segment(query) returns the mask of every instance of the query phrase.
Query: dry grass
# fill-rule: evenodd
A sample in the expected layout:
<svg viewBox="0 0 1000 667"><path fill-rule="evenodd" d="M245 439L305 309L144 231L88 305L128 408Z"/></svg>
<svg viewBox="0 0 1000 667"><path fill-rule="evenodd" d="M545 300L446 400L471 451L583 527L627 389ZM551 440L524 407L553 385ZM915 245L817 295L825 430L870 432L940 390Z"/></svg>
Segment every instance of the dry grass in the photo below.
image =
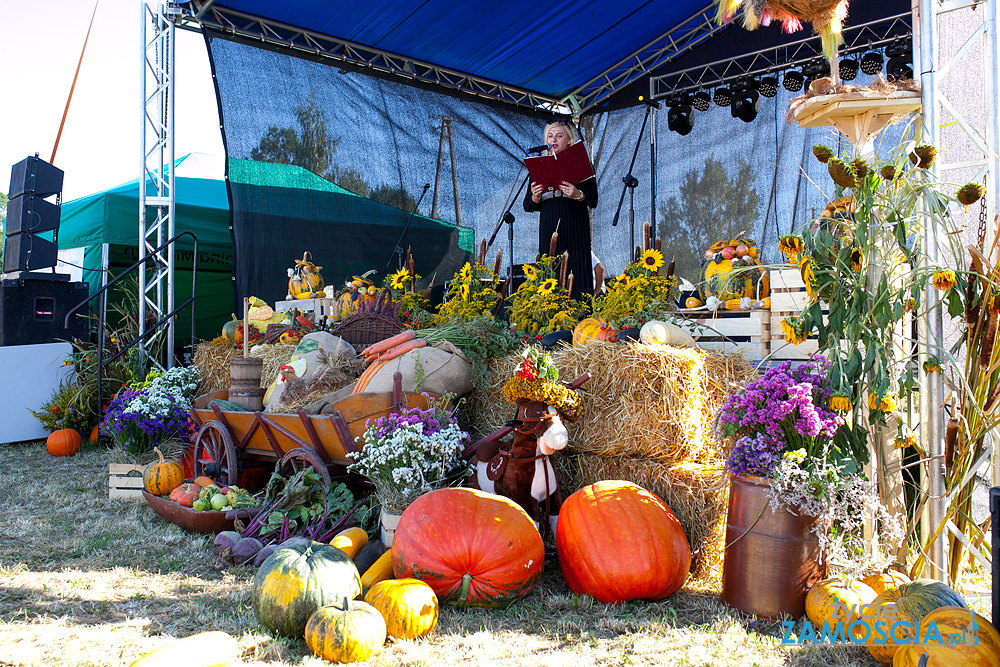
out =
<svg viewBox="0 0 1000 667"><path fill-rule="evenodd" d="M142 502L107 500L108 451L90 448L69 459L50 458L41 442L0 447L0 465L5 483L0 489L0 504L5 510L0 529L0 665L120 667L173 638L211 629L227 631L239 639L243 665L318 667L327 663L310 655L302 640L275 639L257 626L248 602L252 571L217 567L210 556L210 537L189 534L161 520ZM366 664L375 666L464 664L490 666L534 665L583 667L591 665L847 666L875 664L861 648L791 648L782 646L780 625L753 621L722 606L713 592L687 588L664 602L608 606L569 592L554 561L549 563L536 591L506 610L461 610L445 607L436 631L425 641L393 643Z"/></svg>

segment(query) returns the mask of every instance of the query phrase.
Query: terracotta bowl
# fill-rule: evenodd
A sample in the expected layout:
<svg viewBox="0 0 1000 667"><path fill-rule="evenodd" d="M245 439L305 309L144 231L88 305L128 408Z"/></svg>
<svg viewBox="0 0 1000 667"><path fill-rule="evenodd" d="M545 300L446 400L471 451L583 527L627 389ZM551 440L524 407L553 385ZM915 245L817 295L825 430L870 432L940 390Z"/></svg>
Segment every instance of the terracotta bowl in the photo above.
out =
<svg viewBox="0 0 1000 667"><path fill-rule="evenodd" d="M143 496L152 509L162 518L192 532L205 533L216 533L234 529L234 520L226 517L228 511L197 511L170 500L149 493L143 489Z"/></svg>

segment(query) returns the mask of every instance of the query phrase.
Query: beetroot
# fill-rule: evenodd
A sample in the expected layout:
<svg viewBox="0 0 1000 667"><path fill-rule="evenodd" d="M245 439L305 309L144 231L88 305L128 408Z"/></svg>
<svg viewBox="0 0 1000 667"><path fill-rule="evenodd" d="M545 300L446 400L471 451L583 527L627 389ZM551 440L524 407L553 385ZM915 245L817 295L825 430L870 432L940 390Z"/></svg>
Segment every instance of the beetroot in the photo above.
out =
<svg viewBox="0 0 1000 667"><path fill-rule="evenodd" d="M315 542L309 538L300 536L296 536L288 539L278 545L278 548L290 548L299 545L310 545Z"/></svg>
<svg viewBox="0 0 1000 667"><path fill-rule="evenodd" d="M231 550L231 555L234 563L238 565L254 559L257 554L262 550L263 544L257 538L243 538L236 543Z"/></svg>
<svg viewBox="0 0 1000 667"><path fill-rule="evenodd" d="M278 545L274 544L266 545L259 551L254 559L253 567L258 568L272 553L278 549Z"/></svg>
<svg viewBox="0 0 1000 667"><path fill-rule="evenodd" d="M215 539L213 547L213 554L219 558L224 558L230 555L233 547L242 539L241 533L234 531L225 531L219 533Z"/></svg>

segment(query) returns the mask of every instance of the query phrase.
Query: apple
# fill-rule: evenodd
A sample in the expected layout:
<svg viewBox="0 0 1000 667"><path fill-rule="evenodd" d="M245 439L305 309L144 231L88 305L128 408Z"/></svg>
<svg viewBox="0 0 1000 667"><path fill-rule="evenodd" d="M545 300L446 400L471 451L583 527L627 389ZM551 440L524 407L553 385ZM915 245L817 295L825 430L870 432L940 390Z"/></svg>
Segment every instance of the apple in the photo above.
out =
<svg viewBox="0 0 1000 667"><path fill-rule="evenodd" d="M225 495L218 493L213 495L211 499L211 505L214 510L221 510L228 505L228 500Z"/></svg>

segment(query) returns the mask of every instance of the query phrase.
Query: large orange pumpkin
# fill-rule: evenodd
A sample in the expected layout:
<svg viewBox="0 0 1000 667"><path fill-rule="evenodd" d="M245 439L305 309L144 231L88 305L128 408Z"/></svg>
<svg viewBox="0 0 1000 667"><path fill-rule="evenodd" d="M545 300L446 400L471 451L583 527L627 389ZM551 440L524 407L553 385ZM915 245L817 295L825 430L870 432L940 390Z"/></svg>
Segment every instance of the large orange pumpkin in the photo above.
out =
<svg viewBox="0 0 1000 667"><path fill-rule="evenodd" d="M507 498L467 488L447 488L430 492L418 498L402 514L394 536L391 553L394 572L397 578L414 578L426 582L441 600L488 607L504 605L530 593L543 571L544 545L535 525L522 508Z"/></svg>
<svg viewBox="0 0 1000 667"><path fill-rule="evenodd" d="M877 596L877 592L861 581L850 577L837 576L820 581L809 589L805 602L806 615L818 632L822 631L825 622L831 631L836 630L838 623L842 622L845 629L861 617L858 611L862 606L871 604ZM863 627L860 632L856 632L857 636L862 637L864 633Z"/></svg>
<svg viewBox="0 0 1000 667"><path fill-rule="evenodd" d="M82 444L82 437L79 432L74 429L61 429L52 432L46 440L46 447L48 452L53 456L61 457L64 456L73 456L78 452Z"/></svg>
<svg viewBox="0 0 1000 667"><path fill-rule="evenodd" d="M894 588L911 581L905 574L892 570L887 570L886 572L878 573L867 576L862 581L874 590L876 594L880 594L889 589Z"/></svg>
<svg viewBox="0 0 1000 667"><path fill-rule="evenodd" d="M691 550L681 525L673 511L657 496L633 483L624 481L602 481L583 488L569 497L560 508L556 534L559 563L570 589L579 594L587 594L602 602L615 603L638 599L660 600L678 591L687 578L691 563Z"/></svg>
<svg viewBox="0 0 1000 667"><path fill-rule="evenodd" d="M964 667L1000 667L1000 635L988 620L972 611L961 607L948 606L939 608L927 614L921 621L921 635L926 642L901 646L893 659L892 667L917 667L922 654L926 652L929 658L925 667L950 667L960 665Z"/></svg>

